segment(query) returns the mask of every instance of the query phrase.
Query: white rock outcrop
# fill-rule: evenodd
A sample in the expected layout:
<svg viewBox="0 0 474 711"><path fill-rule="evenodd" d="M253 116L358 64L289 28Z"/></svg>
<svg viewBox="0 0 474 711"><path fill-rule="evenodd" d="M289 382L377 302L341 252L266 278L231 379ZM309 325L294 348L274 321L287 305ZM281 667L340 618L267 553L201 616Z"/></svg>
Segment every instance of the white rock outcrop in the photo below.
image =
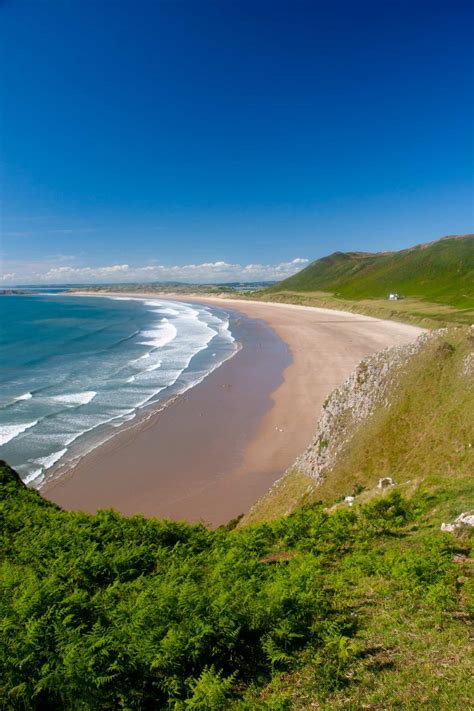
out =
<svg viewBox="0 0 474 711"><path fill-rule="evenodd" d="M474 351L465 356L463 363L463 376L468 377L474 376Z"/></svg>
<svg viewBox="0 0 474 711"><path fill-rule="evenodd" d="M341 450L351 438L358 424L365 420L381 405L389 407L388 393L399 372L411 357L420 351L426 341L436 336L442 335L447 329L440 329L436 331L422 333L415 342L406 345L391 347L363 359L342 385L333 391L323 406L321 415L314 438L306 450L295 462L296 468L319 483L334 465Z"/></svg>
<svg viewBox="0 0 474 711"><path fill-rule="evenodd" d="M396 482L390 477L384 477L380 479L379 480L377 487L379 489L383 489L396 485Z"/></svg>
<svg viewBox="0 0 474 711"><path fill-rule="evenodd" d="M458 529L464 526L474 527L474 513L464 512L459 515L452 523L442 523L440 527L442 531L447 532L453 532Z"/></svg>

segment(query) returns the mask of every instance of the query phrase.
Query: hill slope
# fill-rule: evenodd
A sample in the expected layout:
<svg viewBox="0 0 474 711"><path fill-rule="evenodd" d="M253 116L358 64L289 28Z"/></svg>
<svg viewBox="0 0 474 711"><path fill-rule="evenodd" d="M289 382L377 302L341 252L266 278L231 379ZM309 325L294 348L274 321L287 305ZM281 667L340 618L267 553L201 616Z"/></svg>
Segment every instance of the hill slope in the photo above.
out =
<svg viewBox="0 0 474 711"><path fill-rule="evenodd" d="M300 272L266 290L267 294L282 292L327 292L346 299L385 299L391 291L405 296L466 309L474 307L474 234L456 237L446 237L428 244L423 244L397 252L379 253L338 252L313 262Z"/></svg>
<svg viewBox="0 0 474 711"><path fill-rule="evenodd" d="M305 488L296 502L280 496L281 513L296 507L292 514L233 531L230 527L210 531L199 525L122 516L110 511L93 515L63 511L23 485L13 471L0 462L1 574L0 612L3 623L0 650L0 705L6 709L152 709L224 711L335 709L420 709L461 711L474 705L468 621L473 609L471 528L443 534L439 526L467 509L473 493L474 421L474 329L454 329L430 336L411 352L395 351L357 369L351 380L327 400L327 417L313 444L298 462ZM379 495L374 484L385 473L394 476L400 484ZM365 486L352 507L333 503L343 494ZM310 503L311 492L329 504ZM308 482L320 485L308 493Z"/></svg>
<svg viewBox="0 0 474 711"><path fill-rule="evenodd" d="M323 407L313 442L290 470L244 518L246 523L264 520L286 513L306 501L320 500L329 504L357 491L361 491L356 500L365 502L378 492L377 485L380 478L391 477L404 492L429 491L432 498L439 487L444 492L438 504L437 515L450 518L456 512L449 507L469 506L474 497L474 329L459 327L423 333L413 344L390 348L363 359L348 379L330 395ZM455 498L448 497L446 493L450 487L457 492Z"/></svg>

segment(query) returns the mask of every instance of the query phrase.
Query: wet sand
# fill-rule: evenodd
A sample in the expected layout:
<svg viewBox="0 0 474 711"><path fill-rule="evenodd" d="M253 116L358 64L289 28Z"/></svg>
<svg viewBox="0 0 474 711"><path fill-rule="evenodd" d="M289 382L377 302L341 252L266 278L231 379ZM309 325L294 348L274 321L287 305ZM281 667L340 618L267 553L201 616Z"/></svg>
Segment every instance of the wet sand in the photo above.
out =
<svg viewBox="0 0 474 711"><path fill-rule="evenodd" d="M214 304L232 313L231 326L243 349L204 380L159 413L121 432L109 441L81 459L80 463L63 478L42 490L43 494L67 509L94 511L100 508L114 508L126 514L140 514L206 522L216 526L246 511L292 463L310 442L322 404L332 389L343 381L362 357L391 345L410 342L422 331L416 327L333 310L230 299L159 296L155 298Z"/></svg>

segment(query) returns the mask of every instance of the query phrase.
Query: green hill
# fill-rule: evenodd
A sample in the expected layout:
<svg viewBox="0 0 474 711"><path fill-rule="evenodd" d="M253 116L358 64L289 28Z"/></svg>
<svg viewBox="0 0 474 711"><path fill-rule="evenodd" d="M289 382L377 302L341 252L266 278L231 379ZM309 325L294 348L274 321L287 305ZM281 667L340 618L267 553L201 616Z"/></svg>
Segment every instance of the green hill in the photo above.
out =
<svg viewBox="0 0 474 711"><path fill-rule="evenodd" d="M474 305L474 234L457 237L446 237L428 244L423 244L397 252L379 253L338 252L313 262L300 272L272 287L269 291L291 290L296 291L328 291L350 299L383 298L392 292L460 307L470 307Z"/></svg>
<svg viewBox="0 0 474 711"><path fill-rule="evenodd" d="M368 308L380 307L382 317L387 317L388 304L402 320L405 314L448 321L472 322L474 303L474 235L449 237L396 252L380 253L338 252L313 262L300 272L264 291L259 297L318 305L326 297L330 302L323 305L338 308L352 308L344 302L357 302ZM405 298L399 302L386 302L389 293L397 293ZM439 309L427 307L427 304L439 305Z"/></svg>
<svg viewBox="0 0 474 711"><path fill-rule="evenodd" d="M469 619L474 609L472 567L474 551L468 526L446 534L439 529L442 521L451 521L472 502L474 336L468 328L435 334L395 376L382 398L390 397L392 406L377 402L370 419L354 435L321 486L321 504L317 494L289 514L240 528L209 530L203 526L139 517L124 517L112 511L90 514L63 511L23 485L8 466L0 462L1 584L0 706L5 709L155 709L216 711L365 709L461 711L474 705ZM363 392L371 392L372 373L362 365L353 377ZM400 483L380 495L373 483L388 472ZM351 422L341 405L333 417L343 436ZM350 486L358 493L353 508L337 502ZM319 454L331 448L321 436L313 446ZM309 451L302 459L312 462Z"/></svg>

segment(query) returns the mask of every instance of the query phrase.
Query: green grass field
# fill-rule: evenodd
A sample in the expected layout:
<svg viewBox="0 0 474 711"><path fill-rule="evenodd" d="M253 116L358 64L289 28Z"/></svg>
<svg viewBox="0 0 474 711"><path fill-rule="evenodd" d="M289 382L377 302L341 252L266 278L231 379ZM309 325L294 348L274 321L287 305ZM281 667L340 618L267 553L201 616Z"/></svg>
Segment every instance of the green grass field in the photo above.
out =
<svg viewBox="0 0 474 711"><path fill-rule="evenodd" d="M354 311L378 317L399 320L434 327L450 323L471 324L474 320L474 235L468 235L461 237L444 238L435 242L392 253L336 253L313 262L297 274L261 292L254 294L253 298ZM387 297L392 291L404 297L399 301L388 301Z"/></svg>
<svg viewBox="0 0 474 711"><path fill-rule="evenodd" d="M469 325L474 322L474 308L459 309L453 306L409 298L391 302L386 299L365 299L357 301L339 298L329 293L318 292L263 291L253 294L251 298L266 301L333 309L368 315L372 317L403 322L427 328L438 328L452 324L462 324Z"/></svg>
<svg viewBox="0 0 474 711"><path fill-rule="evenodd" d="M396 252L382 253L345 253L337 252L314 262L297 274L274 286L268 290L313 291L326 291L348 299L385 298L391 291L418 299L424 299L437 303L449 304L458 308L474 308L474 234L460 237L449 237Z"/></svg>

